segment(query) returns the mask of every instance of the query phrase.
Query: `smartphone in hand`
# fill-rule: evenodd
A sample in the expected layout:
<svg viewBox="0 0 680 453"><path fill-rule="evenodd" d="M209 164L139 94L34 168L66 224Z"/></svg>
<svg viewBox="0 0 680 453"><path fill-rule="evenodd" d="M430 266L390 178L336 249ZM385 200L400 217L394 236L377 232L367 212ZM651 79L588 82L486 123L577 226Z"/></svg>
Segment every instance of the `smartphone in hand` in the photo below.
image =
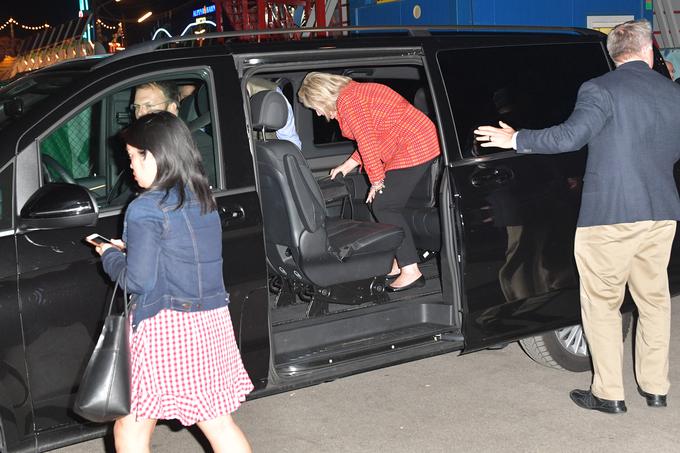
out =
<svg viewBox="0 0 680 453"><path fill-rule="evenodd" d="M111 241L111 240L96 233L90 235L85 238L85 241L95 246L95 247L106 243L115 246Z"/></svg>

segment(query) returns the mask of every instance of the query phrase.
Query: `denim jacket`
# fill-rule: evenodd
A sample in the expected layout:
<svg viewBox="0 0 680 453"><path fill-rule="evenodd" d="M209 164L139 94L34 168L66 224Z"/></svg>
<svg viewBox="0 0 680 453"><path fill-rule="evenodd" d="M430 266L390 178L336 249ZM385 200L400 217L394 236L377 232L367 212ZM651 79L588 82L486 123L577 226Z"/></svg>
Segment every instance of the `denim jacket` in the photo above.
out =
<svg viewBox="0 0 680 453"><path fill-rule="evenodd" d="M133 329L142 321L155 315L163 309L169 309L190 312L214 309L228 305L229 296L224 287L222 268L222 241L219 215L214 211L201 216L201 205L189 189L182 208L175 209L179 199L177 189L172 189L164 201L165 190L151 190L144 193L131 202L126 212L123 239L126 244L127 254L112 246L102 256L104 270L114 282L125 269L125 282L129 293L133 295L132 312Z"/></svg>

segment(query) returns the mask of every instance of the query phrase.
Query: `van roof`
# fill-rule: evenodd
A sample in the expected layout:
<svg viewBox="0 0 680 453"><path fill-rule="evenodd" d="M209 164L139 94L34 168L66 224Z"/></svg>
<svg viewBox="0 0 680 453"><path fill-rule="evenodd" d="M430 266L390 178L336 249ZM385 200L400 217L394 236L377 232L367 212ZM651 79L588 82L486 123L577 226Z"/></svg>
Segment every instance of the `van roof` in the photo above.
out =
<svg viewBox="0 0 680 453"><path fill-rule="evenodd" d="M589 29L572 27L516 26L449 25L451 26L388 26L354 27L275 29L247 31L216 32L207 34L167 38L143 42L129 47L125 50L99 62L96 67L103 66L116 61L157 50L163 47L182 46L192 43L218 39L223 42L244 42L242 38L249 38L254 37L258 44L269 38L281 38L287 35L296 40L308 37L318 39L319 34L325 33L331 36L319 39L338 40L349 38L345 33L352 33L350 37L395 35L409 37L456 36L464 34L487 35L494 35L512 33L548 34L559 35L586 36L603 39L605 35L598 31Z"/></svg>
<svg viewBox="0 0 680 453"><path fill-rule="evenodd" d="M500 35L539 34L557 36L574 36L587 37L603 40L606 35L596 30L572 27L457 25L448 26L385 26L318 28L219 32L179 37L165 38L135 44L118 53L89 56L60 62L37 70L31 73L59 71L87 71L108 65L114 62L155 51L163 48L186 47L198 42L203 43L212 41L239 45L260 44L264 41L279 45L283 43L280 39L288 35L296 41L341 41L362 38L378 38L388 36L397 36L406 38L449 37L496 37ZM252 41L243 40L244 38L256 38ZM330 36L318 37L324 33Z"/></svg>

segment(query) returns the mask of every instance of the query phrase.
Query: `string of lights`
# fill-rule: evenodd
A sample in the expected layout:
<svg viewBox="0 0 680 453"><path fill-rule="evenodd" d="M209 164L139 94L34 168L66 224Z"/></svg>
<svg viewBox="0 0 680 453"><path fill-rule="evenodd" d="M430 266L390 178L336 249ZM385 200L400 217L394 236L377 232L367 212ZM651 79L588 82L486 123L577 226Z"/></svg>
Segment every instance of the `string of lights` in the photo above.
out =
<svg viewBox="0 0 680 453"><path fill-rule="evenodd" d="M13 24L25 30L30 30L35 31L45 29L50 27L51 26L47 23L43 24L44 25L33 26L25 25L20 23L11 17L5 22L5 23L0 26L0 31L1 31L5 28L11 24Z"/></svg>
<svg viewBox="0 0 680 453"><path fill-rule="evenodd" d="M115 26L108 25L101 20L102 19L97 19L97 24L98 24L102 27L108 30L118 30L118 29L121 24L113 25Z"/></svg>

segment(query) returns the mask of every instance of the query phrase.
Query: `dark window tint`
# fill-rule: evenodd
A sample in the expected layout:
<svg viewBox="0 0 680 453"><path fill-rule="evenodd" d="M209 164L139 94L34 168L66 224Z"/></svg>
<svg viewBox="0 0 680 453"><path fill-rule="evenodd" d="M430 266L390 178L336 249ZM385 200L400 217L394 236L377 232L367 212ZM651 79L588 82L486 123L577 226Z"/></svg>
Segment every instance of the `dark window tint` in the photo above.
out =
<svg viewBox="0 0 680 453"><path fill-rule="evenodd" d="M278 88L279 87L291 106L295 105L295 96L293 84L289 80L285 79L281 79L277 81Z"/></svg>
<svg viewBox="0 0 680 453"><path fill-rule="evenodd" d="M342 136L338 122L334 120L328 122L324 116L318 116L314 111L313 116L313 125L314 145L320 145L343 142L347 142L349 140Z"/></svg>
<svg viewBox="0 0 680 453"><path fill-rule="evenodd" d="M596 43L543 45L527 47L521 46L441 51L438 57L454 118L463 156L468 157L502 151L497 148L480 148L473 139L473 130L478 126L488 124L497 125L500 120L517 129L525 128L540 129L560 123L567 119L574 107L579 87L583 82L607 72L609 68L603 47Z"/></svg>

